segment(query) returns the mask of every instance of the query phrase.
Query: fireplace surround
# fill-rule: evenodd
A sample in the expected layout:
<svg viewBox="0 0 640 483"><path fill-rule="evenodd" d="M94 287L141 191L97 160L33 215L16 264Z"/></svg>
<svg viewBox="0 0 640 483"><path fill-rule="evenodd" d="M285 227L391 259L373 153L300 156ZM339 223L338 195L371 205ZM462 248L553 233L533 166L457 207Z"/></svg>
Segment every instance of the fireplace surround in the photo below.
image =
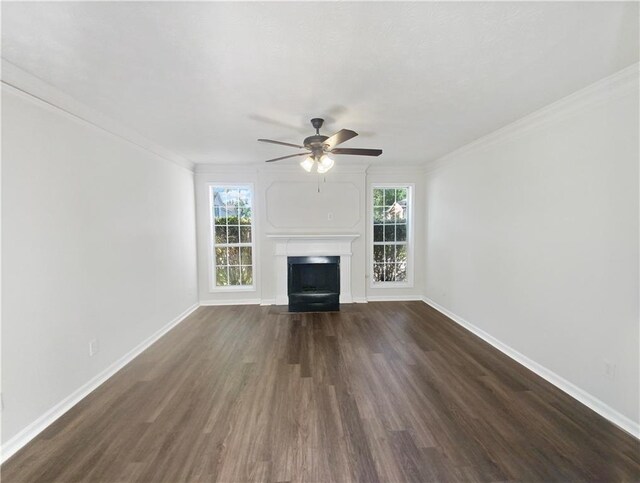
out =
<svg viewBox="0 0 640 483"><path fill-rule="evenodd" d="M289 257L337 257L339 261L339 303L353 303L351 288L351 272L352 242L360 236L355 233L328 233L322 234L288 233L273 233L266 236L274 242L274 266L276 274L276 305L289 305L288 283Z"/></svg>

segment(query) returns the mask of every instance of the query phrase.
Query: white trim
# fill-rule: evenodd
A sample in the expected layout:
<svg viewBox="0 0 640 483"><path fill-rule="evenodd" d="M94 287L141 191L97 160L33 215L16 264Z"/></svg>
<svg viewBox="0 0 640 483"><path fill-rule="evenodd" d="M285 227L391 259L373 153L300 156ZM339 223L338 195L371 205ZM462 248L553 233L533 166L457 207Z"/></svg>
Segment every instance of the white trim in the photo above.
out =
<svg viewBox="0 0 640 483"><path fill-rule="evenodd" d="M200 306L222 306L245 305L263 305L262 300L260 299L254 298L252 299L230 299L210 300L206 300L200 301Z"/></svg>
<svg viewBox="0 0 640 483"><path fill-rule="evenodd" d="M38 78L26 72L3 58L1 62L2 82L3 86L15 93L20 94L47 107L61 112L67 116L101 130L130 143L144 150L190 171L194 171L194 163L185 157L166 148L148 139L136 131L125 126L121 123L84 104Z"/></svg>
<svg viewBox="0 0 640 483"><path fill-rule="evenodd" d="M358 233L308 234L297 233L289 234L283 233L279 234L273 233L266 236L275 240L276 305L288 305L288 257L295 256L340 256L340 288L339 303L352 303L351 285L352 281L351 259L352 255L352 242L360 236Z"/></svg>
<svg viewBox="0 0 640 483"><path fill-rule="evenodd" d="M417 294L415 295L377 295L367 296L366 299L367 302L375 302L398 301L423 301L423 297Z"/></svg>
<svg viewBox="0 0 640 483"><path fill-rule="evenodd" d="M640 424L623 415L602 401L550 370L507 345L476 326L446 309L427 297L422 297L423 302L446 316L451 320L482 339L492 346L577 400L634 437L640 439Z"/></svg>
<svg viewBox="0 0 640 483"><path fill-rule="evenodd" d="M270 233L272 234L266 234L267 238L290 240L295 240L299 239L306 240L327 240L344 239L350 241L354 240L360 236L358 233L329 233L317 234L295 233Z"/></svg>
<svg viewBox="0 0 640 483"><path fill-rule="evenodd" d="M422 176L425 172L425 167L424 162L417 164L392 165L388 164L380 165L370 165L366 172L367 176L390 175L397 178L399 175L406 176Z"/></svg>
<svg viewBox="0 0 640 483"><path fill-rule="evenodd" d="M447 165L460 159L462 154L494 144L511 138L533 129L566 117L604 102L638 89L640 63L635 63L611 75L598 81L515 121L456 149L439 158L425 163L425 172L429 174Z"/></svg>
<svg viewBox="0 0 640 483"><path fill-rule="evenodd" d="M43 414L2 445L0 452L0 461L4 462L49 426L116 373L159 339L194 312L200 304L194 304L170 322L133 348L101 372Z"/></svg>
<svg viewBox="0 0 640 483"><path fill-rule="evenodd" d="M195 165L194 170L195 174L232 175L235 177L256 177L258 173L258 167L262 167L262 163L242 164L228 164L220 163L222 164L208 163L199 163Z"/></svg>
<svg viewBox="0 0 640 483"><path fill-rule="evenodd" d="M367 248L368 258L367 267L369 283L369 288L374 289L409 289L414 288L414 265L415 256L414 252L415 248L414 237L414 209L415 183L370 183L367 196L366 207L366 221L368 225L367 232L370 238L367 241ZM406 281L379 282L375 282L373 278L374 253L374 218L373 191L380 188L407 188L408 193L407 206L409 213L407 220L407 237L406 241L407 251L407 274Z"/></svg>
<svg viewBox="0 0 640 483"><path fill-rule="evenodd" d="M260 305L263 306L267 306L276 305L276 299L274 298L272 299L261 299L260 301Z"/></svg>

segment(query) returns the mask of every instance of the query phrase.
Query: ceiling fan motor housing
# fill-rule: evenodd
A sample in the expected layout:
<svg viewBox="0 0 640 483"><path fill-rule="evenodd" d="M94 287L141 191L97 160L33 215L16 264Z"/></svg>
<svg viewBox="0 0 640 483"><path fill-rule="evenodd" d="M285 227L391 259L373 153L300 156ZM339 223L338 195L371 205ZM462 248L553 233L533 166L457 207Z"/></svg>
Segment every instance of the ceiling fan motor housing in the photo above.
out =
<svg viewBox="0 0 640 483"><path fill-rule="evenodd" d="M328 139L328 136L321 135L317 134L317 135L310 136L304 139L303 143L305 147L309 149L313 149L315 147L319 147L321 148L325 140Z"/></svg>
<svg viewBox="0 0 640 483"><path fill-rule="evenodd" d="M324 136L319 134L319 130L322 126L325 121L321 118L313 118L310 122L316 131L315 135L307 137L303 142L303 144L307 149L311 150L313 155L317 157L321 156L324 150L323 148L323 144L326 139L328 139L328 136Z"/></svg>

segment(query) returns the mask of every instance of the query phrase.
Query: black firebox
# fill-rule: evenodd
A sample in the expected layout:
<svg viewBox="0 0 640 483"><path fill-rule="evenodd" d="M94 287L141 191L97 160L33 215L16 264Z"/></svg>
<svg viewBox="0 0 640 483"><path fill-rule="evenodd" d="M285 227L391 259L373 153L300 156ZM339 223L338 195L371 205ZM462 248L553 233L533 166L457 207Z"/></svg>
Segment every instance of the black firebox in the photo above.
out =
<svg viewBox="0 0 640 483"><path fill-rule="evenodd" d="M288 257L288 284L289 312L339 311L339 304L340 285L339 278L339 256L313 256L311 257Z"/></svg>

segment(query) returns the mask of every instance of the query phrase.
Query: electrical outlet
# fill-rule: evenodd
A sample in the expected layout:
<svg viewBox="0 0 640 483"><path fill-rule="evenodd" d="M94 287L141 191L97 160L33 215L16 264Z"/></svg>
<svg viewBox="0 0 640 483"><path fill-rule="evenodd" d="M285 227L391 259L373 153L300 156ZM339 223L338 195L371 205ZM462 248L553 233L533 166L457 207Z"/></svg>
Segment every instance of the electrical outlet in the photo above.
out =
<svg viewBox="0 0 640 483"><path fill-rule="evenodd" d="M604 373L607 378L611 379L615 379L616 371L616 364L614 364L607 360L603 360L604 366Z"/></svg>
<svg viewBox="0 0 640 483"><path fill-rule="evenodd" d="M334 216L332 212L329 212L327 215L327 220L329 221L333 221L333 218Z"/></svg>
<svg viewBox="0 0 640 483"><path fill-rule="evenodd" d="M89 356L94 356L99 350L98 341L97 339L94 339L89 342Z"/></svg>

